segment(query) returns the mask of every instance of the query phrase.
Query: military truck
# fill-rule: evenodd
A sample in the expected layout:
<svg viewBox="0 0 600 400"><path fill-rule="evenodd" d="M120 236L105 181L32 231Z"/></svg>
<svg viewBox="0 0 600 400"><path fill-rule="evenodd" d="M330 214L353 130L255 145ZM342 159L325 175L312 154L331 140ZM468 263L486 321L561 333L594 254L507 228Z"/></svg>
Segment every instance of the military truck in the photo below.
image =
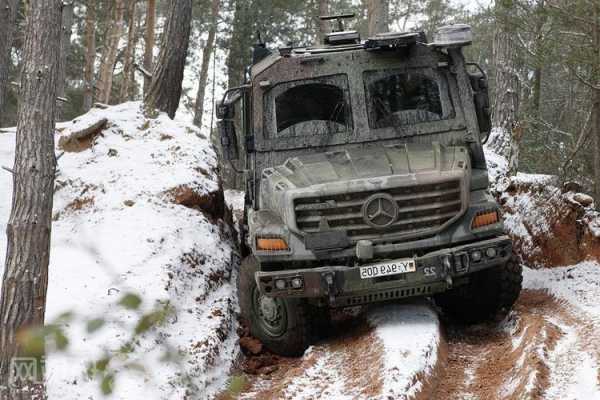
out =
<svg viewBox="0 0 600 400"><path fill-rule="evenodd" d="M242 232L244 248L237 286L242 316L248 321L251 333L277 354L301 355L313 339L318 327L326 326L330 308L342 308L423 296L432 297L445 314L473 323L508 311L520 293L523 271L513 255L511 239L505 235L498 206L488 189L488 173L482 145L490 134L490 113L486 75L478 65L466 62L462 50L473 41L470 26L459 24L439 28L430 43L422 32L384 33L361 41L358 32L343 29L344 15L324 18L338 21L338 29L325 36L324 43L312 47L269 49L262 43L256 46L245 85L227 90L216 110L224 160L235 160L243 150L246 191L246 206Z"/></svg>

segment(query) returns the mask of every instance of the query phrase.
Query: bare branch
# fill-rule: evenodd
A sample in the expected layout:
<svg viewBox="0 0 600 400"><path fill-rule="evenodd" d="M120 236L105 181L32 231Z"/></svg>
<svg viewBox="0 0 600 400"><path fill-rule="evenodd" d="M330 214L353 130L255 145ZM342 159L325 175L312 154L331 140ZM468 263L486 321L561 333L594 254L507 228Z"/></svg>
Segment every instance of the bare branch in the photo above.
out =
<svg viewBox="0 0 600 400"><path fill-rule="evenodd" d="M152 73L151 73L148 71L142 66L137 63L135 63L134 66L137 70L143 74L146 78L151 79L152 79Z"/></svg>
<svg viewBox="0 0 600 400"><path fill-rule="evenodd" d="M587 137L589 131L588 127L591 117L591 110L587 117L574 148L561 167L559 171L564 171L572 161L584 143Z"/></svg>
<svg viewBox="0 0 600 400"><path fill-rule="evenodd" d="M0 166L0 168L1 168L6 171L12 174L14 174L14 172L11 168L4 166Z"/></svg>

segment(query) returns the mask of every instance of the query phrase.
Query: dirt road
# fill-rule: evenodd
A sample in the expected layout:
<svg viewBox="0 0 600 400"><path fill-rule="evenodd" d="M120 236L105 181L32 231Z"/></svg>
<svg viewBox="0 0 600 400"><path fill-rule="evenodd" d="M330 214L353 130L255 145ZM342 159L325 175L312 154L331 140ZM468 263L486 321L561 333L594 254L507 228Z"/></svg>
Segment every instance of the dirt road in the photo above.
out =
<svg viewBox="0 0 600 400"><path fill-rule="evenodd" d="M587 400L600 399L600 317L584 304L580 307L555 296L549 290L537 288L524 289L510 316L501 321L471 326L458 325L441 317L441 324L433 308L425 303L372 309L357 318L344 321L335 326L336 331L345 333L325 340L311 348L302 359L272 358L265 363L271 366L256 375L248 375L248 384L239 397L245 399L379 399L498 400L502 399ZM555 278L575 288L584 286L568 280L585 279L586 288L593 287L600 288L600 274L591 278L583 269L580 276ZM592 304L592 293L587 289L584 303ZM405 344L398 352L390 350L400 342ZM420 314L422 318L415 320L411 313ZM550 277L547 286L554 286Z"/></svg>

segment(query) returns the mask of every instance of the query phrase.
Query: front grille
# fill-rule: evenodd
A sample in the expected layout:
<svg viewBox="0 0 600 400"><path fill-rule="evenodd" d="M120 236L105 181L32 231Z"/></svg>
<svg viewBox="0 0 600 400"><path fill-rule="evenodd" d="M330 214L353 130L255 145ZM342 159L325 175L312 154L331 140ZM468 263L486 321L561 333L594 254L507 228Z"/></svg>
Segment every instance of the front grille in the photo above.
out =
<svg viewBox="0 0 600 400"><path fill-rule="evenodd" d="M353 306L377 302L393 300L416 296L422 296L431 295L434 291L434 285L422 285L408 289L393 289L362 295L345 297L336 299L336 305L341 306Z"/></svg>
<svg viewBox="0 0 600 400"><path fill-rule="evenodd" d="M297 228L306 233L315 233L324 230L341 230L346 231L351 240L356 241L364 239L370 240L395 238L408 236L413 237L436 233L443 225L456 218L463 209L461 194L461 180L455 180L439 183L422 185L406 186L376 191L367 191L354 193L295 199L294 204ZM362 208L367 199L376 193L386 193L392 196L399 209L398 217L394 223L386 228L380 229L374 228L366 223L363 217Z"/></svg>

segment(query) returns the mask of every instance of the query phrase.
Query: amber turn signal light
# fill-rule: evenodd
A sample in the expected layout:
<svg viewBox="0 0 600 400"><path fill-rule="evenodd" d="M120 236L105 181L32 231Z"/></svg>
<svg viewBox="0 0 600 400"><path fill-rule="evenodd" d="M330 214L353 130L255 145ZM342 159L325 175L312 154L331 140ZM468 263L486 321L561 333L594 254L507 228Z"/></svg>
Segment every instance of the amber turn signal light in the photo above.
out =
<svg viewBox="0 0 600 400"><path fill-rule="evenodd" d="M256 246L258 250L271 251L284 251L289 250L288 243L287 245L286 241L280 238L257 238Z"/></svg>
<svg viewBox="0 0 600 400"><path fill-rule="evenodd" d="M472 229L477 229L500 222L499 221L498 211L488 211L477 214L473 220L472 225Z"/></svg>

